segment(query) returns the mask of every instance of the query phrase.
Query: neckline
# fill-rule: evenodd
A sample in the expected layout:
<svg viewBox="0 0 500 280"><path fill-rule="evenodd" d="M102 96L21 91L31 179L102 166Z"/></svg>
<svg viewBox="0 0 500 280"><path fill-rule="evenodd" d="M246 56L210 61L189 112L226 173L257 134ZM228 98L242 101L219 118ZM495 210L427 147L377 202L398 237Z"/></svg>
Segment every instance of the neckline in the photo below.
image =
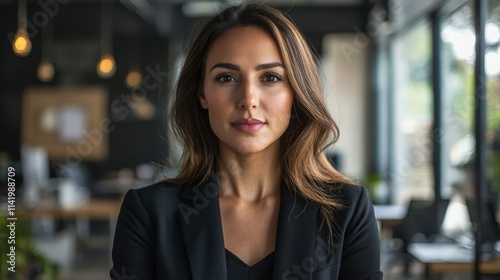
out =
<svg viewBox="0 0 500 280"><path fill-rule="evenodd" d="M229 255L238 262L248 268L252 268L264 263L273 257L275 251L273 251L258 261L252 265L249 265L242 260L236 255L227 249L225 247L226 255Z"/></svg>

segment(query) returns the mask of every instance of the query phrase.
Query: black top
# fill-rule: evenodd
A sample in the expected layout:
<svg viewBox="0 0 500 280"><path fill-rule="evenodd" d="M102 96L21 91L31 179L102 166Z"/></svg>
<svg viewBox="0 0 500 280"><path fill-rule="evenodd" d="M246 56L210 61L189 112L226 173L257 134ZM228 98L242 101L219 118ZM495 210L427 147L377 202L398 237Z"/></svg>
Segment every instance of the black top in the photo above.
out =
<svg viewBox="0 0 500 280"><path fill-rule="evenodd" d="M227 249L225 251L226 255L227 271L227 280L272 280L273 262L274 252L269 254L258 262L251 266L248 265Z"/></svg>
<svg viewBox="0 0 500 280"><path fill-rule="evenodd" d="M117 222L112 255L113 265L110 275L111 279L158 280L168 279L183 280L227 280L228 273L220 212L217 177L215 175L203 186L179 185L162 182L140 189L132 189L125 195ZM332 243L328 243L328 233L322 223L320 211L283 183L280 190L280 201L272 273L272 279L345 280L379 280L383 278L380 269L380 249L377 223L368 192L360 186L331 184L331 192L344 207L333 211L332 221L336 225Z"/></svg>

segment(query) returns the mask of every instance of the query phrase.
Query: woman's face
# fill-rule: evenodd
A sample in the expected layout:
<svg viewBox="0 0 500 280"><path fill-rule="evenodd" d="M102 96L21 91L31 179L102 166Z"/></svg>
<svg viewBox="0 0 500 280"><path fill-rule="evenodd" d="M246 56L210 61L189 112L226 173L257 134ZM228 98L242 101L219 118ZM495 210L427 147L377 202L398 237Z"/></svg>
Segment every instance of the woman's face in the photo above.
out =
<svg viewBox="0 0 500 280"><path fill-rule="evenodd" d="M215 40L208 53L206 63L204 85L204 95L199 97L202 107L208 110L209 120L212 129L219 140L221 152L232 151L242 155L267 151L276 151L279 147L279 139L288 127L293 99L293 95L283 63L279 49L273 38L262 29L252 26L232 28Z"/></svg>

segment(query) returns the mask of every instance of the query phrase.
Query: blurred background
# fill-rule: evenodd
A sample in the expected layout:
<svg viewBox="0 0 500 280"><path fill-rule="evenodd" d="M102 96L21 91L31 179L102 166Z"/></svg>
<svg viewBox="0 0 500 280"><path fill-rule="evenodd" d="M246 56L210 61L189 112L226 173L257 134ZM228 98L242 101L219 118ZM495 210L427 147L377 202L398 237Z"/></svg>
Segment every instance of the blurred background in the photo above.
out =
<svg viewBox="0 0 500 280"><path fill-rule="evenodd" d="M315 51L328 105L341 130L340 140L326 151L333 165L350 177L356 179L370 191L380 229L382 249L382 267L386 279L500 279L500 232L498 226L500 179L500 1L428 0L285 0L267 2L286 12L303 33ZM255 1L109 0L0 0L0 198L1 253L0 279L109 279L111 242L122 197L128 189L142 187L174 173L181 151L166 130L166 113L185 50L194 32L207 19L229 4ZM16 273L8 273L10 248L8 219L16 216Z"/></svg>

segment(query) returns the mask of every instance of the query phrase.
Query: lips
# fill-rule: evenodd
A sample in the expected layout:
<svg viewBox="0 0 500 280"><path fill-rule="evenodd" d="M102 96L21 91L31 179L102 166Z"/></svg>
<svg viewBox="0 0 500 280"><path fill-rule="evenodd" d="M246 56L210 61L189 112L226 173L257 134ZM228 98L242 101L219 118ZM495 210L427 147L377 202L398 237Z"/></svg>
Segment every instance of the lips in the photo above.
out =
<svg viewBox="0 0 500 280"><path fill-rule="evenodd" d="M265 124L264 122L257 119L252 118L248 119L243 118L238 120L231 123L232 127L234 128L238 131L244 133L254 133L260 130Z"/></svg>

